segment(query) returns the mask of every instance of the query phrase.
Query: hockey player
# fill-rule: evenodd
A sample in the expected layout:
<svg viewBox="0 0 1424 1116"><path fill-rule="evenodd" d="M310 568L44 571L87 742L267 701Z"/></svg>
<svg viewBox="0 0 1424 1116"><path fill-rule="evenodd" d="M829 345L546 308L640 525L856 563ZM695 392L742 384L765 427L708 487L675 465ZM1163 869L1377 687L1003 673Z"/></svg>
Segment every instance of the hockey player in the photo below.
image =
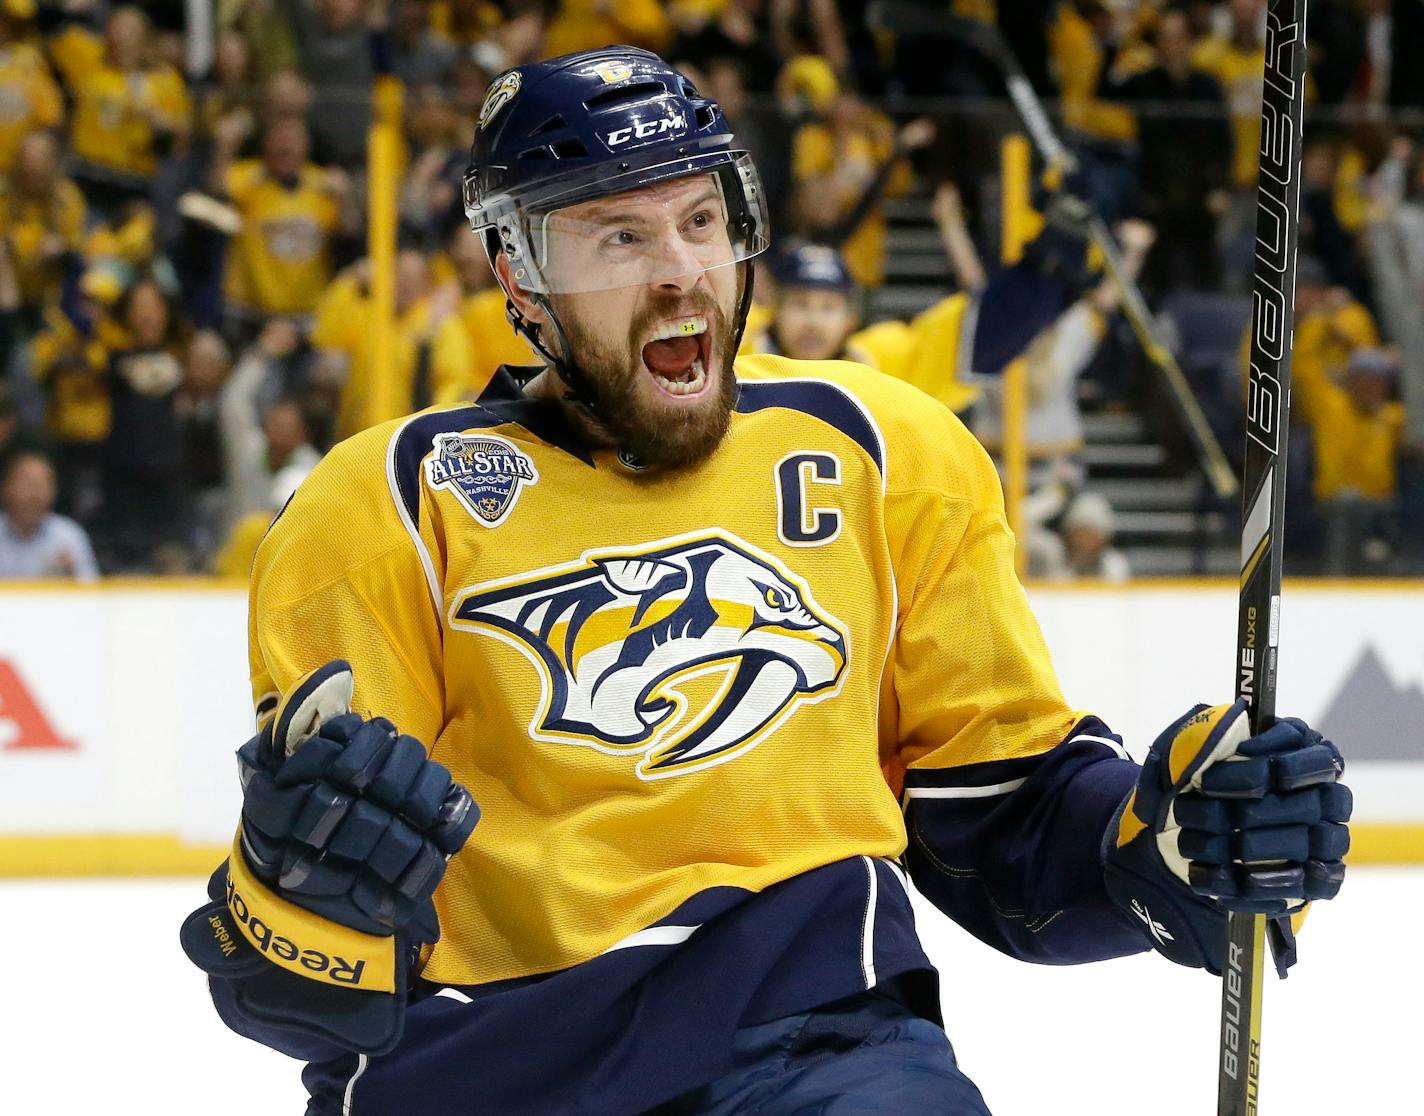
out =
<svg viewBox="0 0 1424 1116"><path fill-rule="evenodd" d="M495 79L484 102L465 190L468 210L516 314L547 367L500 374L476 402L374 427L337 446L296 494L260 548L251 590L251 666L261 733L239 751L245 801L232 853L182 934L231 1028L305 1061L312 1114L926 1113L983 1116L983 1099L957 1067L939 1020L937 980L913 929L907 879L985 942L1027 960L1074 963L1156 948L1180 963L1220 971L1225 908L1283 914L1339 888L1349 805L1336 748L1296 720L1251 737L1241 705L1198 706L1167 726L1139 768L1100 719L1065 702L1017 578L993 466L953 415L913 388L854 364L734 356L750 296L749 263L768 235L757 176L718 108L655 55L619 46L522 66Z"/></svg>

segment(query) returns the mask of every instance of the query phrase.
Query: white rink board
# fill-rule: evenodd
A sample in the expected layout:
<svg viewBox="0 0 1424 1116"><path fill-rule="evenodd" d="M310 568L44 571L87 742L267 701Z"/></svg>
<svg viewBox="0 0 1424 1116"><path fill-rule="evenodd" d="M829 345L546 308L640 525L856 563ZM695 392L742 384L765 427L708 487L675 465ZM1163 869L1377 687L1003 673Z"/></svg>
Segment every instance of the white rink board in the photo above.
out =
<svg viewBox="0 0 1424 1116"><path fill-rule="evenodd" d="M246 597L239 589L122 587L70 590L0 590L0 683L7 668L56 735L74 748L23 748L13 706L0 687L0 834L171 833L190 843L226 843L239 801L232 753L252 729L246 662ZM1283 611L1280 710L1317 722L1345 716L1350 735L1343 736L1359 822L1424 822L1424 587L1354 589L1288 588ZM1231 693L1236 594L1224 583L1209 587L1037 588L1031 594L1069 701L1105 717L1139 759L1158 730L1196 701L1224 701Z"/></svg>
<svg viewBox="0 0 1424 1116"><path fill-rule="evenodd" d="M203 980L178 949L177 925L203 899L201 880L0 882L0 948L14 960L6 982L0 1112L28 1116L74 1116L108 1112L154 1116L297 1116L305 1106L297 1063L226 1031L207 1002ZM1152 955L1072 968L1048 968L1012 961L970 938L932 910L921 909L920 930L943 977L947 1027L962 1067L978 1082L995 1116L1204 1116L1215 1111L1215 1049L1220 982ZM1352 868L1339 900L1317 906L1301 939L1302 960L1285 983L1269 978L1264 995L1263 1065L1260 1116L1400 1116L1421 1112L1416 1065L1424 976L1408 935L1424 921L1424 869ZM409 1116L487 1116L476 1095L456 1109Z"/></svg>

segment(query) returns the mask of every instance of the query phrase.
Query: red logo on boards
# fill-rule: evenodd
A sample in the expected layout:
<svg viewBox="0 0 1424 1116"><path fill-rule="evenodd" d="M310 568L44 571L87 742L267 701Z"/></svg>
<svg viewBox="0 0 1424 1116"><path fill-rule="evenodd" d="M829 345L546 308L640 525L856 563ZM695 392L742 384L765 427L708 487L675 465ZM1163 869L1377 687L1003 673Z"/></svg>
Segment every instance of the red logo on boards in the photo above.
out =
<svg viewBox="0 0 1424 1116"><path fill-rule="evenodd" d="M61 737L25 685L16 669L8 660L0 659L0 751L55 749L68 750L76 747L75 742Z"/></svg>

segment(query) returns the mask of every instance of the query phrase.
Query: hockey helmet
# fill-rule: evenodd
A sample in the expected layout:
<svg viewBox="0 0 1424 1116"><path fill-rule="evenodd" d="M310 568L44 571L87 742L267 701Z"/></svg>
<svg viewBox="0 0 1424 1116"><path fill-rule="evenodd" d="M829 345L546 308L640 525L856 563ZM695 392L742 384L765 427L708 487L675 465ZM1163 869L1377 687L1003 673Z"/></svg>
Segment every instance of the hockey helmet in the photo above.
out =
<svg viewBox="0 0 1424 1116"><path fill-rule="evenodd" d="M481 108L470 163L464 181L464 205L473 229L483 236L491 260L502 249L520 286L537 296L632 286L745 261L766 249L769 231L761 184L749 154L734 147L731 127L717 104L699 93L690 81L653 53L626 46L609 46L513 68L491 81ZM568 213L583 202L701 173L709 176L708 210L697 215L642 213L641 222L663 227L661 217L674 217L686 234L674 245L625 222L623 213L605 217Z"/></svg>

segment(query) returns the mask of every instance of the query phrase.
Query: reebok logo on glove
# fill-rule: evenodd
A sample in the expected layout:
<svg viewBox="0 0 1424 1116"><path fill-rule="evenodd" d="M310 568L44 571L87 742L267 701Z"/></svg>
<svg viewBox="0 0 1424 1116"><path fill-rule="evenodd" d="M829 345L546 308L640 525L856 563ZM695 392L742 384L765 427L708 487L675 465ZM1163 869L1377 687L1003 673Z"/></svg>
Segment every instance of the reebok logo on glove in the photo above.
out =
<svg viewBox="0 0 1424 1116"><path fill-rule="evenodd" d="M289 937L278 934L262 920L252 913L248 904L229 875L227 883L227 906L244 937L259 951L289 968L294 961L314 973L324 974L324 978L334 983L360 986L366 964L364 960L350 961L342 957L329 955L319 950L301 947ZM225 927L219 937L228 937ZM229 947L224 945L224 952L228 953Z"/></svg>
<svg viewBox="0 0 1424 1116"><path fill-rule="evenodd" d="M1145 923L1152 936L1159 942L1171 941L1175 940L1173 935L1160 923L1153 919L1149 910L1137 900L1133 899L1131 903L1132 912Z"/></svg>

